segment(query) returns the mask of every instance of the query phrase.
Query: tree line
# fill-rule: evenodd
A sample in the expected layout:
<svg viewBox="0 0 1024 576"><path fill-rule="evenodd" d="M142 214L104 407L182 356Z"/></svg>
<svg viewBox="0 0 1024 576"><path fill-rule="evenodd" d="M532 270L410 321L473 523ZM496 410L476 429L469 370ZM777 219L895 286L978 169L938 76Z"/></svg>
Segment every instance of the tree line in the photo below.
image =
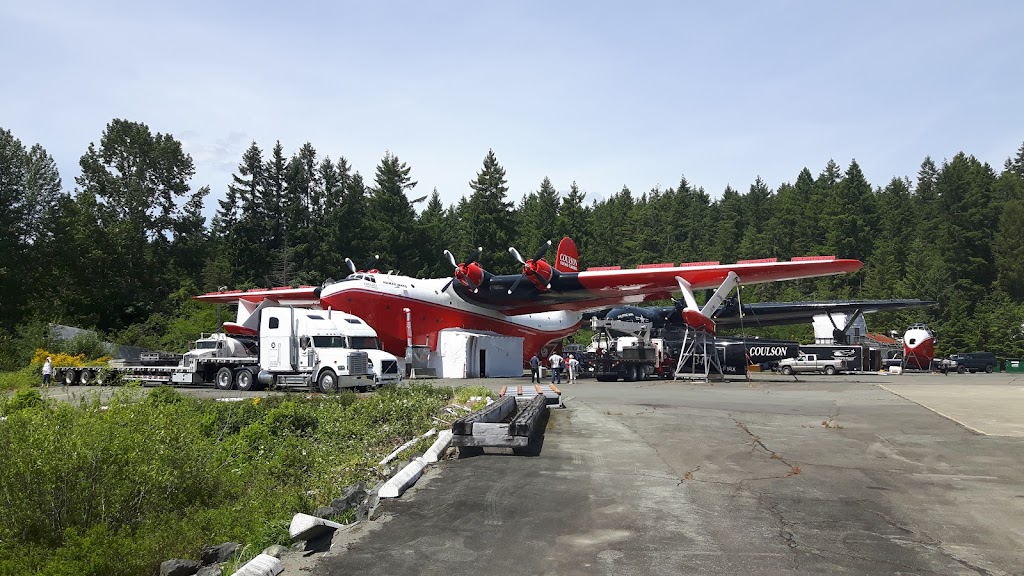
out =
<svg viewBox="0 0 1024 576"><path fill-rule="evenodd" d="M591 201L574 181L561 193L547 177L516 201L510 196L504 169L490 150L462 198L446 207L437 190L421 196L409 165L387 152L367 179L342 156L321 155L310 142L288 155L279 141L267 150L254 141L244 153L210 223L202 214L210 187L193 188L194 161L171 134L153 133L145 123L114 119L82 155L73 191L64 186L53 159L39 143L29 147L0 127L0 337L11 342L28 326L50 321L95 328L126 344L145 343L145 329L155 318L179 315L192 295L212 290L324 283L348 275L347 256L361 268L377 254L376 268L417 276L444 276L452 273L441 252L450 248L459 260L482 246L484 267L497 273L513 273L518 267L506 250L513 245L529 256L547 240L569 235L578 242L582 267L666 262L715 261L822 254L864 260L865 268L856 274L746 288L745 300L919 297L940 302L936 309L871 317L872 330L903 329L911 321L928 321L937 332L942 351L991 350L1008 357L1023 356L1024 285L1024 144L998 170L963 152L939 163L926 156L913 179L896 175L883 186L869 184L855 159L844 168L831 160L816 175L806 168L774 190L759 178L744 191L728 187L717 198L682 177L676 186L635 192L626 187Z"/></svg>

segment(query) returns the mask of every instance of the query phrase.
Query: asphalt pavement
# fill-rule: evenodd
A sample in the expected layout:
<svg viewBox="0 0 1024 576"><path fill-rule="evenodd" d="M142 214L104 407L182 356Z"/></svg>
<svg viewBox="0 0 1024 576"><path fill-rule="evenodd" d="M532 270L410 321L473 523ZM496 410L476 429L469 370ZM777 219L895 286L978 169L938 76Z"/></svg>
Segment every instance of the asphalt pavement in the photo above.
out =
<svg viewBox="0 0 1024 576"><path fill-rule="evenodd" d="M420 482L400 499L384 503L385 517L339 534L330 553L302 568L318 574L422 574L427 575L532 574L1024 574L1024 445L1017 435L982 435L986 428L1013 432L1024 420L1024 384L1013 375L867 375L783 377L757 374L757 380L709 384L680 382L603 383L587 380L561 386L567 408L552 411L539 455L530 457L492 454L446 461L432 467ZM980 390L985 399L969 411L960 408ZM485 382L495 390L520 380L501 379ZM960 419L948 417L953 408L965 412Z"/></svg>

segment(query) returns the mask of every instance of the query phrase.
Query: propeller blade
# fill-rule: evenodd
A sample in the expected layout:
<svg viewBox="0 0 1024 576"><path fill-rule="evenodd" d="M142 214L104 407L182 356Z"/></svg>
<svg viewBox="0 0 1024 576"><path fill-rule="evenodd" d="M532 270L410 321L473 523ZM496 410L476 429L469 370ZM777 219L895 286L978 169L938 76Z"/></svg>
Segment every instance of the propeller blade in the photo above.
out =
<svg viewBox="0 0 1024 576"><path fill-rule="evenodd" d="M717 311L720 305L734 288L739 285L740 280L736 272L730 271L724 281L719 287L707 300L704 306L700 310L703 315L709 317Z"/></svg>
<svg viewBox="0 0 1024 576"><path fill-rule="evenodd" d="M457 269L458 265L453 255L450 251L446 249L443 253L447 258L448 262L450 263L453 268Z"/></svg>
<svg viewBox="0 0 1024 576"><path fill-rule="evenodd" d="M451 286L455 279L452 277L441 290L442 293L447 291L447 289Z"/></svg>
<svg viewBox="0 0 1024 576"><path fill-rule="evenodd" d="M350 258L345 258L345 262L349 267L352 273L356 273L357 271L356 267L353 262Z"/></svg>
<svg viewBox="0 0 1024 576"><path fill-rule="evenodd" d="M690 283L677 275L675 278L679 286L686 304L686 309L691 309L697 311L701 310L697 304L694 296L692 290Z"/></svg>
<svg viewBox="0 0 1024 576"><path fill-rule="evenodd" d="M373 264L380 260L380 257L378 253L377 255L375 255L371 258L369 260L364 268L364 270L369 270L372 268Z"/></svg>
<svg viewBox="0 0 1024 576"><path fill-rule="evenodd" d="M525 265L526 261L522 257L518 251L514 247L510 247L509 250L510 254L521 264Z"/></svg>
<svg viewBox="0 0 1024 576"><path fill-rule="evenodd" d="M826 310L826 314L828 318L833 326L835 330L839 331L840 330L833 318L832 315L831 311Z"/></svg>
<svg viewBox="0 0 1024 576"><path fill-rule="evenodd" d="M482 247L477 247L475 254L471 255L465 262L466 266L473 263L476 262L479 257L482 253Z"/></svg>
<svg viewBox="0 0 1024 576"><path fill-rule="evenodd" d="M508 294L511 295L515 290L518 286L520 282L525 276L526 275L519 275L521 276L517 277L510 289L508 290Z"/></svg>
<svg viewBox="0 0 1024 576"><path fill-rule="evenodd" d="M552 240L549 240L544 244L542 246L532 260L536 261L544 257L544 256L552 244Z"/></svg>

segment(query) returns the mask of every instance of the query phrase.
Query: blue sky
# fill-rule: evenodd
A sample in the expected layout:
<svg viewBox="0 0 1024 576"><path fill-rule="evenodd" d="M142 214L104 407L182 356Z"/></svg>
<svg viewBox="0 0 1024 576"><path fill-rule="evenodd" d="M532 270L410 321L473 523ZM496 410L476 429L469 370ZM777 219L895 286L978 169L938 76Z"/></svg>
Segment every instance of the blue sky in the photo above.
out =
<svg viewBox="0 0 1024 576"><path fill-rule="evenodd" d="M562 192L575 180L590 199L607 197L627 184L636 196L656 186L675 186L682 175L717 198L727 184L745 191L758 175L774 188L807 167L816 175L832 157L844 168L856 157L872 185L885 185L892 176L914 176L926 154L939 161L963 150L998 168L1024 142L1023 2L731 2L727 3L523 2L200 2L14 1L0 3L0 50L4 55L0 123L26 144L41 143L57 160L66 188L73 188L80 157L113 117L139 121L180 139L197 166L193 186L211 185L213 198L221 198L245 148L254 140L267 152L278 139L290 155L306 140L332 159L342 155L369 180L386 149L410 165L418 186L410 196L426 195L436 186L447 206L465 195L489 148L507 171L510 198L517 201L548 176Z"/></svg>

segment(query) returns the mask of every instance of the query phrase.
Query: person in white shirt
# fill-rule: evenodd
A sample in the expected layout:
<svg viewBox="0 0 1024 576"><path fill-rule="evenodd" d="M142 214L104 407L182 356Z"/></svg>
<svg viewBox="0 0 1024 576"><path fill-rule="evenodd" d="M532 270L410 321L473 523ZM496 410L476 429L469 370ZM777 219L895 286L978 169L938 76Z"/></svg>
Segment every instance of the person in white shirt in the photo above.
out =
<svg viewBox="0 0 1024 576"><path fill-rule="evenodd" d="M52 375L52 361L51 357L47 357L42 367L42 376L43 386L48 387L51 381Z"/></svg>
<svg viewBox="0 0 1024 576"><path fill-rule="evenodd" d="M563 359L557 352L553 352L548 359L552 373L551 378L551 384L561 384L560 377L562 369Z"/></svg>
<svg viewBox="0 0 1024 576"><path fill-rule="evenodd" d="M570 354L566 363L568 367L569 383L575 383L578 376L579 365L579 361L573 356L575 355Z"/></svg>

